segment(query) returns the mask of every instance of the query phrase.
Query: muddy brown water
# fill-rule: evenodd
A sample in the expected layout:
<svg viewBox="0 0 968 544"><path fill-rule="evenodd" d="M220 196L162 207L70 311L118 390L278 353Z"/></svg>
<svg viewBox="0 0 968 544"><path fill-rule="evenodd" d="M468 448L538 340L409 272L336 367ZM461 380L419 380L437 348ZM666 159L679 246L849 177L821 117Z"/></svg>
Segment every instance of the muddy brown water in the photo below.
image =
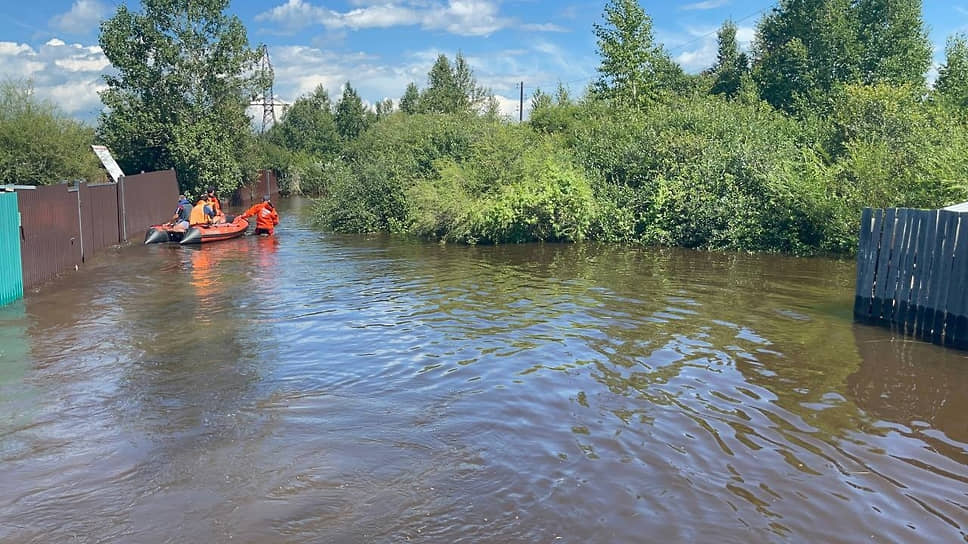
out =
<svg viewBox="0 0 968 544"><path fill-rule="evenodd" d="M0 311L0 542L350 542L966 542L968 529L968 360L966 354L895 337L885 330L853 324L851 314L854 266L852 262L586 245L444 246L378 236L336 236L311 229L304 202L283 202L282 223L275 239L247 237L199 249L165 246L117 248Z"/></svg>

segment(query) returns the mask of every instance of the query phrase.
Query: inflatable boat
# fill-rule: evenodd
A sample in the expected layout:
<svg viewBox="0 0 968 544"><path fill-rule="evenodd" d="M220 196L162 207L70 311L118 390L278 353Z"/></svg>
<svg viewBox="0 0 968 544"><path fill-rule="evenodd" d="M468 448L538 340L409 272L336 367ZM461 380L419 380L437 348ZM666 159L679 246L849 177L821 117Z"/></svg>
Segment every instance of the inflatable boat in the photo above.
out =
<svg viewBox="0 0 968 544"><path fill-rule="evenodd" d="M231 222L212 225L197 225L183 232L174 231L172 227L166 224L153 226L148 229L145 239L145 244L169 242L176 242L183 245L192 244L201 244L230 239L243 235L250 224L245 219L238 216Z"/></svg>

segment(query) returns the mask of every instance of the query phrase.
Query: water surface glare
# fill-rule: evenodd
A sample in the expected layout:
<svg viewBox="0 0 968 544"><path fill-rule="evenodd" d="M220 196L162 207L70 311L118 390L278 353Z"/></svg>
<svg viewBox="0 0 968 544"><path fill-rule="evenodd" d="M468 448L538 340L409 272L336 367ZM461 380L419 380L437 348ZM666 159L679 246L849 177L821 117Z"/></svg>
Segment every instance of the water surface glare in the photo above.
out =
<svg viewBox="0 0 968 544"><path fill-rule="evenodd" d="M0 310L0 542L495 542L968 542L968 361L965 354L894 337L890 332L851 323L854 264L840 261L585 245L444 246L384 237L336 236L311 229L303 201L283 202L282 225L275 239L249 237L197 249L154 245L110 250L82 268Z"/></svg>

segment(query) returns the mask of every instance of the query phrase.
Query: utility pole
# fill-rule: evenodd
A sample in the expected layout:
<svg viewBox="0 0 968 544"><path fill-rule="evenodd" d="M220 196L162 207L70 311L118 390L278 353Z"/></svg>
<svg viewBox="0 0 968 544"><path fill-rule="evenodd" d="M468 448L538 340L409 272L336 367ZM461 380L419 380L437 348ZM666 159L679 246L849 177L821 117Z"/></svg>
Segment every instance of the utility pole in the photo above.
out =
<svg viewBox="0 0 968 544"><path fill-rule="evenodd" d="M523 80L520 83L520 88L519 111L519 122L523 122L523 109L524 95L524 91Z"/></svg>

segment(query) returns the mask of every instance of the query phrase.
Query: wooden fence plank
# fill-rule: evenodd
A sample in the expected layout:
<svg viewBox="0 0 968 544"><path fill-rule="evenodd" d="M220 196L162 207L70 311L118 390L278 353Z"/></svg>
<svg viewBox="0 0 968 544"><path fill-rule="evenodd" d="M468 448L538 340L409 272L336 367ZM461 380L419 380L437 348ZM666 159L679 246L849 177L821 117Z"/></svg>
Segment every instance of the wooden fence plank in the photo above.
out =
<svg viewBox="0 0 968 544"><path fill-rule="evenodd" d="M934 343L941 343L943 330L944 315L947 304L946 298L952 278L952 262L958 215L957 213L948 211L941 211L939 215L939 230L943 232L943 238L937 258L937 265L935 275L937 282L930 301L927 318L931 327L930 340Z"/></svg>
<svg viewBox="0 0 968 544"><path fill-rule="evenodd" d="M871 236L871 243L868 260L870 265L865 269L865 276L863 281L865 298L869 300L864 317L867 321L872 321L872 306L874 298L874 293L876 277L876 269L880 254L882 235L882 228L884 216L884 210L874 210L873 214Z"/></svg>
<svg viewBox="0 0 968 544"><path fill-rule="evenodd" d="M896 218L897 208L890 208L885 210L880 239L878 259L876 267L874 289L871 316L871 320L876 323L880 323L883 318L886 288L890 281L890 268L892 247L897 223Z"/></svg>
<svg viewBox="0 0 968 544"><path fill-rule="evenodd" d="M870 253L872 242L873 210L869 208L864 208L861 217L859 233L859 243L857 257L855 292L854 315L856 319L863 319L869 312L870 297L864 296L869 287L865 284L867 269L870 265Z"/></svg>
<svg viewBox="0 0 968 544"><path fill-rule="evenodd" d="M949 346L955 345L957 316L964 314L962 293L965 289L966 271L966 257L968 257L968 244L965 239L968 234L968 222L962 214L958 214L956 221L957 236L952 254L951 279L946 296L946 305L944 319L942 326L944 336L943 341L944 345Z"/></svg>
<svg viewBox="0 0 968 544"><path fill-rule="evenodd" d="M899 263L898 278L898 285L893 323L903 331L910 293L910 285L913 274L912 268L914 261L915 243L919 227L919 214L914 210L904 208L904 235L901 246L902 256Z"/></svg>
<svg viewBox="0 0 968 544"><path fill-rule="evenodd" d="M925 211L925 230L922 247L919 256L920 266L917 274L918 296L915 302L915 313L912 322L912 335L919 338L924 327L924 313L927 300L930 294L934 251L937 233L937 213L933 211Z"/></svg>

